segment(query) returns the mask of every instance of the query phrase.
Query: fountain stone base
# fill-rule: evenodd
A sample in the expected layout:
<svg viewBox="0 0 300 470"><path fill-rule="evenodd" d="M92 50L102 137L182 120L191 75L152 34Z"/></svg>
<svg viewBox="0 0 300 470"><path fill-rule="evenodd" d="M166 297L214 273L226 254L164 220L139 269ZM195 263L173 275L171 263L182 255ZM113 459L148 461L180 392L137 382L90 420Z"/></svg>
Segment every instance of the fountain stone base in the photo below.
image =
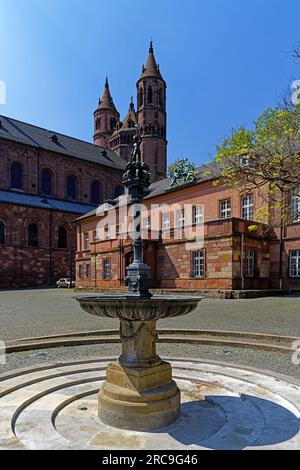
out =
<svg viewBox="0 0 300 470"><path fill-rule="evenodd" d="M161 428L169 425L178 418L180 411L180 392L172 378L171 364L162 361L156 353L156 320L144 321L128 321L122 320L120 326L120 335L122 343L122 353L118 362L109 363L106 374L106 380L99 392L99 417L105 423L119 428L135 430L149 430Z"/></svg>
<svg viewBox="0 0 300 470"><path fill-rule="evenodd" d="M180 414L180 392L176 383L172 378L172 369L169 363L161 360L156 351L157 334L156 327L157 319L180 315L188 313L195 309L201 298L196 297L163 296L144 299L134 299L130 296L122 295L108 296L100 295L98 296L81 296L77 298L84 310L90 313L102 316L107 316L120 319L120 338L122 346L122 352L118 360L109 364L106 371L106 379L99 392L99 400L98 413L102 422L117 428L139 431L149 431L166 427L176 421Z"/></svg>

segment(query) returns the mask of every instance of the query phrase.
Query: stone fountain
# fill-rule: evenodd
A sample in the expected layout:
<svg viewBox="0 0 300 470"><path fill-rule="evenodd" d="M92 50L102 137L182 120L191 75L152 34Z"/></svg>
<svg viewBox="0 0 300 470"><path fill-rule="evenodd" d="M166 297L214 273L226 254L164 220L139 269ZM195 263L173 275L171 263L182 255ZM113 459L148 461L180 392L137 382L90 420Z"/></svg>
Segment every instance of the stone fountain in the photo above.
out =
<svg viewBox="0 0 300 470"><path fill-rule="evenodd" d="M118 360L109 364L106 373L106 379L99 392L99 418L106 424L119 428L140 431L148 431L165 427L171 424L180 416L180 392L176 383L172 378L172 371L170 363L164 361L156 354L156 344L157 338L156 323L159 319L183 315L191 312L196 308L202 297L176 296L152 296L149 291L150 269L143 261L142 252L141 221L140 203L142 203L145 191L149 185L149 169L145 163L141 162L140 146L141 140L137 132L134 141L132 159L126 166L123 182L128 189L129 203L134 205L134 260L127 270L128 293L123 295L93 295L76 297L82 309L90 314L120 319L120 338L122 346L122 352Z"/></svg>

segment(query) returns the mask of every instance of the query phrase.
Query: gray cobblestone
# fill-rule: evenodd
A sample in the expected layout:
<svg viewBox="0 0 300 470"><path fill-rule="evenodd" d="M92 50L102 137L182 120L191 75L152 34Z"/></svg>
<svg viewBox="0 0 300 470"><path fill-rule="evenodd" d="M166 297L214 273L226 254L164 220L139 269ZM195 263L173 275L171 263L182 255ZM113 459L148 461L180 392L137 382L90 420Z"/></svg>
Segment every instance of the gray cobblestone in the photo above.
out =
<svg viewBox="0 0 300 470"><path fill-rule="evenodd" d="M74 292L66 289L53 289L33 290L0 291L0 339L5 341L19 338L115 328L118 328L118 320L94 317L82 311L74 297ZM189 315L160 321L158 327L181 328L210 329L260 332L285 335L300 336L300 297L270 297L257 299L233 300L206 299L201 302L199 308Z"/></svg>
<svg viewBox="0 0 300 470"><path fill-rule="evenodd" d="M0 291L0 316L1 340L9 340L28 337L117 328L118 320L95 317L81 311L72 291L66 290L45 289L37 290ZM207 299L202 301L198 310L187 316L160 321L158 327L247 331L300 336L300 297L276 297L247 300L219 300ZM300 379L300 367L292 364L290 354L236 347L224 347L209 345L173 344L158 344L158 352L165 356L193 357L256 367L272 371ZM40 364L96 358L101 356L118 355L120 351L120 344L103 344L97 345L62 347L7 354L7 364L0 367L0 371Z"/></svg>
<svg viewBox="0 0 300 470"><path fill-rule="evenodd" d="M194 357L198 359L206 359L234 364L238 364L272 371L300 379L300 366L296 366L292 364L290 354L271 352L273 351L260 351L248 348L228 347L224 348L211 345L194 345L182 344L158 344L158 353L163 356L186 357ZM104 356L118 355L120 352L120 344L103 344L99 345L62 347L15 353L7 354L7 364L4 366L0 366L0 372L12 369L50 363L81 360L98 358Z"/></svg>

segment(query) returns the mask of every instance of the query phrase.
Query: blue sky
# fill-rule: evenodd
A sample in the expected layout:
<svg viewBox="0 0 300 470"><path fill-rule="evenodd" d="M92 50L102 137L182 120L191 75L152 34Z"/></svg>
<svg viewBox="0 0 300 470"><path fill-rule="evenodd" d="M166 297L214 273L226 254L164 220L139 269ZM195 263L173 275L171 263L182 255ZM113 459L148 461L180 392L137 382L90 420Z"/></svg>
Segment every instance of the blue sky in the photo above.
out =
<svg viewBox="0 0 300 470"><path fill-rule="evenodd" d="M253 119L266 108L275 104L289 84L291 78L299 78L300 66L286 53L294 46L300 44L299 24L300 12L300 0L91 0L0 0L0 80L5 80L7 93L6 105L0 105L0 113L85 140L92 141L93 125L92 115L102 91L106 74L108 74L113 98L122 118L127 113L130 95L136 95L135 85L147 56L150 37L153 38L156 57L168 86L168 163L180 156L186 156L198 164L209 159L217 143L234 127L241 124L250 125Z"/></svg>

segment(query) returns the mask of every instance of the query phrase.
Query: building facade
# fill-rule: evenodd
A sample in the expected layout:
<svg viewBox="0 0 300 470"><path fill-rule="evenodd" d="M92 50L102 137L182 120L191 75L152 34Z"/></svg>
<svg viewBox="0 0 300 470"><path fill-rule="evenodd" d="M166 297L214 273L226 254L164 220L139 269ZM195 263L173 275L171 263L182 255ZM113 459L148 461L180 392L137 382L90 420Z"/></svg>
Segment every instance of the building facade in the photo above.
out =
<svg viewBox="0 0 300 470"><path fill-rule="evenodd" d="M145 208L142 220L144 244L144 259L151 269L151 288L158 289L193 291L214 291L231 292L237 290L295 289L300 289L300 211L291 215L291 222L286 225L281 242L279 226L267 219L262 222L253 221L256 210L266 204L257 191L246 194L215 184L214 180L204 176L208 167L199 170L196 183L172 188L170 179L166 179L151 185L145 200ZM76 284L78 288L93 289L124 288L126 284L126 269L132 259L133 242L129 235L123 236L131 222L130 217L125 222L117 206L111 210L115 216L109 218L109 212L100 215L93 211L79 218L78 224L76 264ZM200 244L194 233L198 233L202 236Z"/></svg>
<svg viewBox="0 0 300 470"><path fill-rule="evenodd" d="M52 285L60 278L74 275L75 268L74 261L76 245L76 233L74 221L78 216L87 212L107 198L112 198L120 192L124 162L119 156L110 150L2 116L0 116L0 288L23 287Z"/></svg>

